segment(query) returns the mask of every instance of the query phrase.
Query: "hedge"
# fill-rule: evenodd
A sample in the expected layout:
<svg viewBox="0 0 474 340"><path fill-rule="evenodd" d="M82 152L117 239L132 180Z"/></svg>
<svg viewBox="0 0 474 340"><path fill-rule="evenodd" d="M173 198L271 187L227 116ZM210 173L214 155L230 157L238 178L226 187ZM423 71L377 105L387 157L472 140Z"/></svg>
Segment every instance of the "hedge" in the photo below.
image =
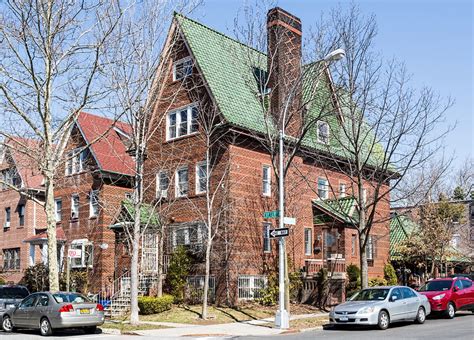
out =
<svg viewBox="0 0 474 340"><path fill-rule="evenodd" d="M161 297L151 297L149 296L139 297L138 302L139 310L141 315L146 315L160 313L165 311L171 309L174 300L173 296L169 295L164 295Z"/></svg>

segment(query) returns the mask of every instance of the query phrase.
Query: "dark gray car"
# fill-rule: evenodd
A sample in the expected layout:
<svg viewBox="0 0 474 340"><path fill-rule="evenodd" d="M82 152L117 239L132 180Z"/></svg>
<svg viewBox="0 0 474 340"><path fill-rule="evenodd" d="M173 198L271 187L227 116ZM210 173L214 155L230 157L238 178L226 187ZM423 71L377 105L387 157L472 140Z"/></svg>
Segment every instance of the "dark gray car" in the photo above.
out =
<svg viewBox="0 0 474 340"><path fill-rule="evenodd" d="M16 306L26 297L30 294L27 288L23 286L15 285L0 285L0 317L4 314L6 310L12 307Z"/></svg>
<svg viewBox="0 0 474 340"><path fill-rule="evenodd" d="M16 307L12 307L5 312L2 319L2 327L5 332L11 332L18 328L22 328L39 329L43 336L51 335L54 329L75 328L82 328L87 333L95 333L96 327L104 323L104 311L102 305L92 302L82 295L78 293L64 292L39 292L31 294L27 297Z"/></svg>

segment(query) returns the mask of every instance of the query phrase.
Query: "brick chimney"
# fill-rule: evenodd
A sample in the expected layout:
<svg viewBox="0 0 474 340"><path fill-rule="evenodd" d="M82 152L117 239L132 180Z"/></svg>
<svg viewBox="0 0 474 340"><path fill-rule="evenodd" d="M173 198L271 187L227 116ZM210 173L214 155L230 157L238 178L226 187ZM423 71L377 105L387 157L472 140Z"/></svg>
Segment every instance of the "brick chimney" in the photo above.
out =
<svg viewBox="0 0 474 340"><path fill-rule="evenodd" d="M267 67L269 74L269 86L271 89L271 96L270 107L271 113L279 127L281 127L282 121L283 110L288 101L289 95L293 90L293 96L289 104L289 108L287 112L287 119L289 122L286 129L286 134L295 136L299 133L302 123L301 103L302 103L301 65L302 49L302 31L301 20L295 16L278 7L268 10L267 17L268 42Z"/></svg>

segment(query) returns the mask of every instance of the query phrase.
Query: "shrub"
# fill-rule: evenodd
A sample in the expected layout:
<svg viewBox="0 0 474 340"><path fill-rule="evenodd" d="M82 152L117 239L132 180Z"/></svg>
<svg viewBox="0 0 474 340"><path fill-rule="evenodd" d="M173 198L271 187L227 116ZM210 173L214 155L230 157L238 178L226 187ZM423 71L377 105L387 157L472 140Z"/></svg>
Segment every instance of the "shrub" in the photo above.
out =
<svg viewBox="0 0 474 340"><path fill-rule="evenodd" d="M361 285L360 280L360 270L357 265L353 264L349 264L346 269L348 281L346 288L346 296L348 297L352 296L355 292L359 290Z"/></svg>
<svg viewBox="0 0 474 340"><path fill-rule="evenodd" d="M164 295L160 297L153 297L149 296L139 297L138 300L138 304L139 310L141 315L157 314L171 309L174 300L173 296L169 295Z"/></svg>
<svg viewBox="0 0 474 340"><path fill-rule="evenodd" d="M49 278L48 276L49 272L47 266L41 263L40 263L33 266L31 266L25 269L23 278L20 280L19 284L26 286L30 292L45 291L49 290Z"/></svg>
<svg viewBox="0 0 474 340"><path fill-rule="evenodd" d="M185 290L187 282L187 277L189 273L191 262L189 255L185 247L179 245L174 251L171 257L169 266L168 271L166 277L166 283L167 291L173 295L175 303L180 303L184 300Z"/></svg>
<svg viewBox="0 0 474 340"><path fill-rule="evenodd" d="M260 304L268 306L273 306L278 302L279 294L279 283L278 276L276 272L272 272L268 275L267 282L267 286L260 291L260 298L256 299ZM288 276L290 284L290 300L297 300L299 292L302 286L302 281L300 272L290 272Z"/></svg>
<svg viewBox="0 0 474 340"><path fill-rule="evenodd" d="M386 281L388 285L397 285L398 281L395 269L394 268L391 264L386 264L384 267L384 278Z"/></svg>
<svg viewBox="0 0 474 340"><path fill-rule="evenodd" d="M383 278L377 277L375 278L371 278L369 281L369 287L385 286L387 285L387 281Z"/></svg>

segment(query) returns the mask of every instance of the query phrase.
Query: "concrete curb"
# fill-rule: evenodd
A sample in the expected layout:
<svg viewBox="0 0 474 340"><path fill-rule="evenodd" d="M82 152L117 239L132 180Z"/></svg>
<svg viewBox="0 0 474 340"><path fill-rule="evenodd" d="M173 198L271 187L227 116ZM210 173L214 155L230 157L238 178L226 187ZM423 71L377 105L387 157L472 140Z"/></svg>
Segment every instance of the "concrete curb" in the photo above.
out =
<svg viewBox="0 0 474 340"><path fill-rule="evenodd" d="M119 335L121 334L121 331L118 329L108 328L104 328L100 327L101 331L102 329L102 334Z"/></svg>

